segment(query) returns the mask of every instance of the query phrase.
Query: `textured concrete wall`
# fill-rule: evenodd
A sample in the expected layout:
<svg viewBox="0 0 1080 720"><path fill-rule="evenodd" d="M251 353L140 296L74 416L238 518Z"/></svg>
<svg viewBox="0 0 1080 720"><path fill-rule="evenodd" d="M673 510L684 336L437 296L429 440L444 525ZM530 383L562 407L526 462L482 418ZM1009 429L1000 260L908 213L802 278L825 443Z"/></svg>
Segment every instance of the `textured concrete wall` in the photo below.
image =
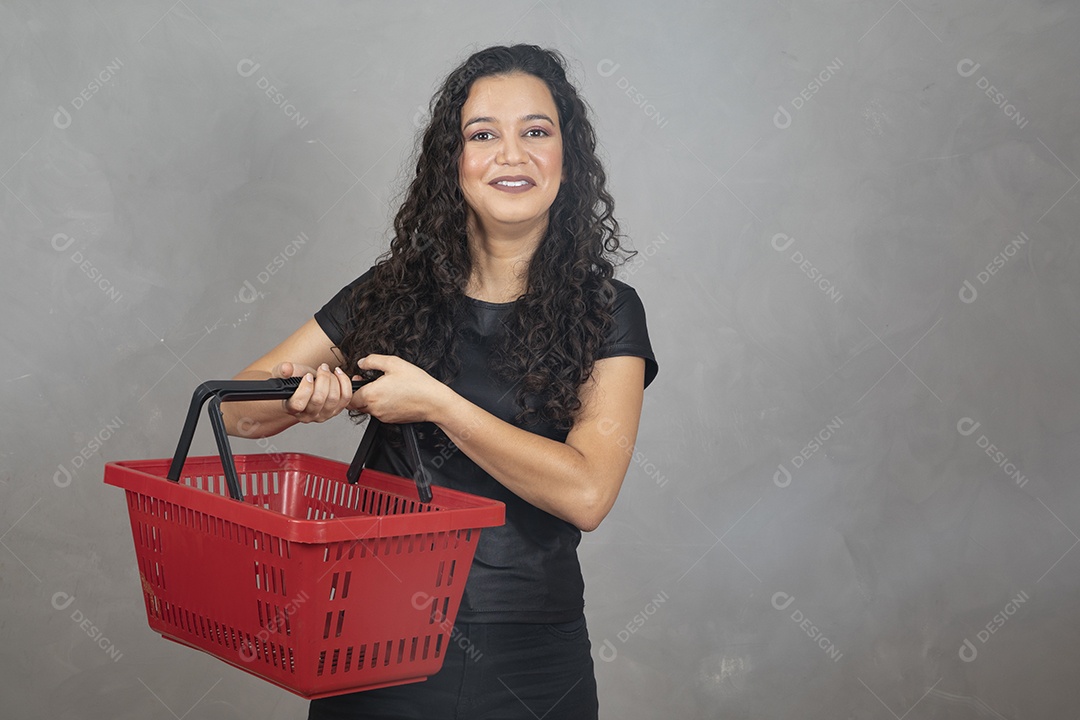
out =
<svg viewBox="0 0 1080 720"><path fill-rule="evenodd" d="M1072 2L786 2L220 3L166 2L0 3L0 232L9 257L1 266L5 413L0 420L0 678L6 718L298 718L305 703L200 653L163 641L147 628L122 494L101 482L104 461L170 455L190 392L201 379L229 377L298 326L383 250L417 126L436 82L471 51L493 43L527 41L563 49L594 112L621 221L641 255L622 272L645 300L662 374L648 393L639 442L619 503L583 546L589 617L605 718L1052 718L1080 712L1076 687L1080 502L1077 486L1080 331L1078 10ZM357 433L344 419L274 437L275 446L346 459ZM205 429L194 450L213 450Z"/></svg>

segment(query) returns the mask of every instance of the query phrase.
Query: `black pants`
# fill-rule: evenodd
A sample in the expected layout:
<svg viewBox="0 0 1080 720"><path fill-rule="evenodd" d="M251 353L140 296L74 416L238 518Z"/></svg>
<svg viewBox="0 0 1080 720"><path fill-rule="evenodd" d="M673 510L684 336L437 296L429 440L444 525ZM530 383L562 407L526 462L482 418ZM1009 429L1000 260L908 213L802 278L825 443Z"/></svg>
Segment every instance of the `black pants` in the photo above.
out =
<svg viewBox="0 0 1080 720"><path fill-rule="evenodd" d="M590 646L585 620L583 615L579 620L557 624L475 624L459 623L455 626L441 672L422 682L315 700L310 703L309 720L443 719L450 720L596 720L598 711L597 692Z"/></svg>

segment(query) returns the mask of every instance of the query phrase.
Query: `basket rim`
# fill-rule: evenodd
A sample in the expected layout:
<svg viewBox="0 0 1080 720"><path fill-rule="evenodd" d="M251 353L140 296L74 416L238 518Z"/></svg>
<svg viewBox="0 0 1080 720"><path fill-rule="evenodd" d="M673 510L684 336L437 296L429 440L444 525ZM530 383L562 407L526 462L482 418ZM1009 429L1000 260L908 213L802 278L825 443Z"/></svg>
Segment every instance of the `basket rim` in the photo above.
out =
<svg viewBox="0 0 1080 720"><path fill-rule="evenodd" d="M104 465L104 482L128 491L233 522L295 542L318 543L364 540L403 535L445 532L496 526L505 523L505 505L500 501L440 486L432 486L437 511L340 517L314 520L293 517L252 504L169 480L165 476L172 459L115 460ZM294 471L309 472L344 482L347 464L315 455L293 452L272 454L280 469L280 459L298 460L309 467L288 468ZM357 485L415 500L415 486L412 481L365 467ZM237 464L264 464L271 455L236 455ZM221 467L218 456L191 456L186 463L204 464Z"/></svg>

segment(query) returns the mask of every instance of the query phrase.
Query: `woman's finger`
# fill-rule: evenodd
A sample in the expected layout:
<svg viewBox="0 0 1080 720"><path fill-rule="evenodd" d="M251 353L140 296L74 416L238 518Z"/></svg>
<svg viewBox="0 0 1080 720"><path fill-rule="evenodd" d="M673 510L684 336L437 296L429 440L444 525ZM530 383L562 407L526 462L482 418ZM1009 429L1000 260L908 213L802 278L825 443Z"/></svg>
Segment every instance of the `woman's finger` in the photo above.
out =
<svg viewBox="0 0 1080 720"><path fill-rule="evenodd" d="M314 388L307 408L309 415L317 417L326 403L331 390L331 375L328 365L323 363L318 369L314 377Z"/></svg>
<svg viewBox="0 0 1080 720"><path fill-rule="evenodd" d="M311 373L306 373L298 387L291 397L283 401L283 408L286 413L294 416L298 416L304 412L313 391L314 383L314 379Z"/></svg>
<svg viewBox="0 0 1080 720"><path fill-rule="evenodd" d="M285 361L275 366L272 371L272 377L277 378L287 378L301 376L310 373L315 374L315 368L296 363Z"/></svg>
<svg viewBox="0 0 1080 720"><path fill-rule="evenodd" d="M327 391L321 408L318 414L318 420L323 421L335 416L339 411L339 405L341 389L338 375L325 364L320 367L319 374L320 378L325 377Z"/></svg>
<svg viewBox="0 0 1080 720"><path fill-rule="evenodd" d="M370 354L357 361L358 367L369 375L371 371L379 371L380 373L389 370L393 362L399 358L395 356L375 354Z"/></svg>
<svg viewBox="0 0 1080 720"><path fill-rule="evenodd" d="M352 381L340 367L336 367L334 371L339 387L339 392L337 406L337 412L348 406L352 393Z"/></svg>

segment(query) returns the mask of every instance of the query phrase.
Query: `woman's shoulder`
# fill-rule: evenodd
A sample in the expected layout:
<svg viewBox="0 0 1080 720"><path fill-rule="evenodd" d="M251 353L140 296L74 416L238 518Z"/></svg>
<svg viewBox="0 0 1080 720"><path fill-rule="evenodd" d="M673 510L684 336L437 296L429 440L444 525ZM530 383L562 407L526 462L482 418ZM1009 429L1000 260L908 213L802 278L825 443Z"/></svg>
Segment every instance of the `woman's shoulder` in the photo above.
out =
<svg viewBox="0 0 1080 720"><path fill-rule="evenodd" d="M370 281L373 277L377 266L373 265L367 270L344 287L342 290L352 290L364 283Z"/></svg>
<svg viewBox="0 0 1080 720"><path fill-rule="evenodd" d="M635 288L627 283L616 278L612 278L609 282L614 292L612 307L612 312L615 317L627 316L628 320L634 322L644 322L645 308L640 296Z"/></svg>
<svg viewBox="0 0 1080 720"><path fill-rule="evenodd" d="M375 267L373 266L364 273L343 287L315 313L314 317L327 335L336 345L340 344L347 332L352 313L352 303L356 289L371 279L374 275Z"/></svg>

